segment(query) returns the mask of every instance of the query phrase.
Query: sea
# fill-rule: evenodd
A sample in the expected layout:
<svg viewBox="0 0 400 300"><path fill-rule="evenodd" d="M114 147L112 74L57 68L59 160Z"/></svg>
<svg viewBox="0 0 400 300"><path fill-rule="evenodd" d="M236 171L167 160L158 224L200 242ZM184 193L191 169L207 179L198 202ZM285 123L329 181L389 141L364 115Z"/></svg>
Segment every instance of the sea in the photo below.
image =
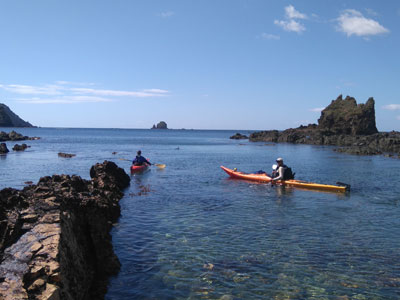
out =
<svg viewBox="0 0 400 300"><path fill-rule="evenodd" d="M152 162L167 165L163 170L153 165L145 173L131 175L131 182L120 202L122 215L111 231L114 249L122 265L120 273L110 280L106 299L355 299L400 299L400 159L381 156L356 156L334 152L331 146L279 144L228 139L238 131L206 130L155 130L55 128L19 128L15 131L30 136L39 136L41 140L23 141L31 147L20 153L10 150L16 142L7 142L10 153L0 156L0 188L11 187L21 189L30 181L36 183L40 177L55 174L76 174L88 180L90 167L98 162L113 161L128 173L131 162L138 150ZM230 179L220 168L221 165L247 172L264 171L269 172L277 157L282 157L295 173L297 179L333 185L338 181L352 185L349 193L320 192ZM72 158L58 157L58 152L77 154ZM10 128L0 128L8 133ZM243 135L251 132L242 130Z"/></svg>

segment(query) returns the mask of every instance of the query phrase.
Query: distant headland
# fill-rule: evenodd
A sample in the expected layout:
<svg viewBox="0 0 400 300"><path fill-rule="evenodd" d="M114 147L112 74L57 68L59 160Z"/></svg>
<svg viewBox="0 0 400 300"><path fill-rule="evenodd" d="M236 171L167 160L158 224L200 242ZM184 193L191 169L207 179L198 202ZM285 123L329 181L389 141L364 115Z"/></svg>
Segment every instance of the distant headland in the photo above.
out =
<svg viewBox="0 0 400 300"><path fill-rule="evenodd" d="M163 121L159 122L156 126L155 123L151 129L168 129L167 124L166 122Z"/></svg>
<svg viewBox="0 0 400 300"><path fill-rule="evenodd" d="M306 126L301 126L295 129L291 128L283 131L274 130L255 132L250 135L249 140L255 142L259 141L268 142L283 142L299 144L327 145L340 146L335 151L353 154L367 155L384 154L391 156L396 153L400 158L400 132L378 132L375 119L375 101L371 96L365 104L357 104L355 98L348 96L344 99L340 94L339 97L323 110L317 124L310 124Z"/></svg>
<svg viewBox="0 0 400 300"><path fill-rule="evenodd" d="M0 103L0 127L35 127L28 122L23 120L17 115L13 112L12 112L10 108L4 104Z"/></svg>

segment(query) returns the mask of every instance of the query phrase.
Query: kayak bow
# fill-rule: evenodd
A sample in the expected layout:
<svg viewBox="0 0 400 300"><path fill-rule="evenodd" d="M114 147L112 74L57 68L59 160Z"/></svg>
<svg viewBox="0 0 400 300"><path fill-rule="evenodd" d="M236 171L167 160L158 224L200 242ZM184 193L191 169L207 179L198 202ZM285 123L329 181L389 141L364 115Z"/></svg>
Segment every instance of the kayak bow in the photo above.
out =
<svg viewBox="0 0 400 300"><path fill-rule="evenodd" d="M342 186L330 185L308 182L300 180L296 180L289 180L283 181L279 180L274 182L275 183L283 185L291 186L299 188L315 190L337 192L345 192L349 190L349 186ZM267 174L258 174L246 173L234 170L221 166L222 170L223 170L232 178L246 180L261 182L272 182L272 178Z"/></svg>

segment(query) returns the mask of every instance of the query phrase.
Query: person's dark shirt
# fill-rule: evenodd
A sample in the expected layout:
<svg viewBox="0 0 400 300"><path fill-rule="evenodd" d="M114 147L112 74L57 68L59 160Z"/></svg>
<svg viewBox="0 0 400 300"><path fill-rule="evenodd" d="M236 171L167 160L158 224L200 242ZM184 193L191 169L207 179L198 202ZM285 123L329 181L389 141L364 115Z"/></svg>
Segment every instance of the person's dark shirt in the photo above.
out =
<svg viewBox="0 0 400 300"><path fill-rule="evenodd" d="M135 165L139 166L144 164L145 163L149 164L150 166L151 164L147 159L142 156L136 156L134 160L132 162L133 165Z"/></svg>

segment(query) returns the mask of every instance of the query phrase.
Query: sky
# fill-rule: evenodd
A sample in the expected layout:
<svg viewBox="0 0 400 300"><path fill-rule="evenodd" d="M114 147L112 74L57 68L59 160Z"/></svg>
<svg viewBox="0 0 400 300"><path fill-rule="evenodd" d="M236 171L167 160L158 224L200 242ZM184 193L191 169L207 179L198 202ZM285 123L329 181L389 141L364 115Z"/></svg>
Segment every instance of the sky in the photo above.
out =
<svg viewBox="0 0 400 300"><path fill-rule="evenodd" d="M83 1L25 0L0 0L0 102L7 105L24 120L41 127L147 128L160 121L166 121L169 128L263 130L292 128L317 122L321 110L340 95L355 97L358 103L364 103L372 96L375 100L376 122L379 131L400 130L400 1L340 0L267 1L263 0L170 0L87 0Z"/></svg>

